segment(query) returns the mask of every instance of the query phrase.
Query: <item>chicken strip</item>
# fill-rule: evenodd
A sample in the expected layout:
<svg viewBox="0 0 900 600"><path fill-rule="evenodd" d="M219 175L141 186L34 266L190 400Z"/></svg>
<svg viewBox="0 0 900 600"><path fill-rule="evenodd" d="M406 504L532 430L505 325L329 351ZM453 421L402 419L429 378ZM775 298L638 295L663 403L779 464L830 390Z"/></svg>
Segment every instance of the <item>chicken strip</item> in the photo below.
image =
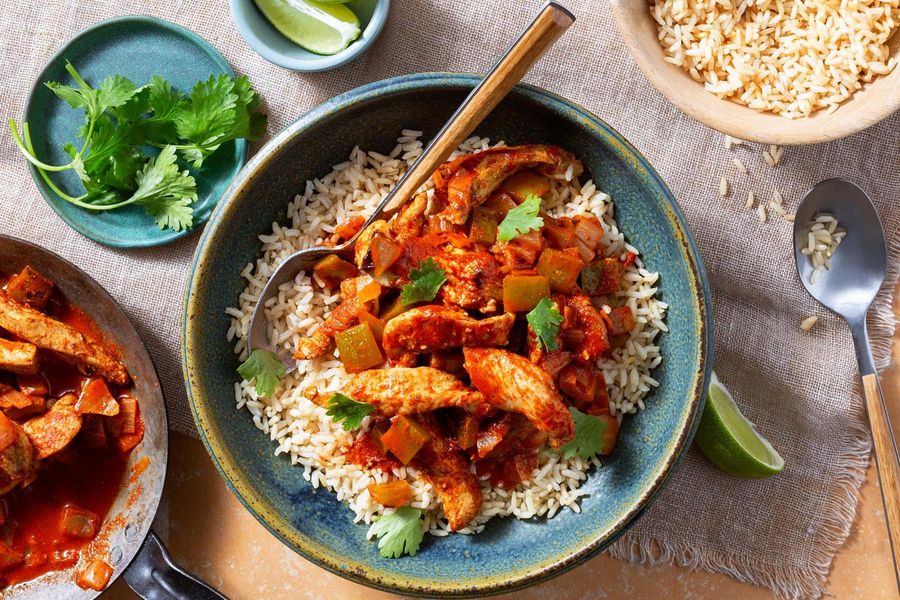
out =
<svg viewBox="0 0 900 600"><path fill-rule="evenodd" d="M10 491L36 471L38 465L34 455L34 449L22 426L14 422L8 422L16 434L15 440L0 452L0 496ZM5 415L0 415L1 419L6 419Z"/></svg>
<svg viewBox="0 0 900 600"><path fill-rule="evenodd" d="M335 334L346 330L358 323L358 313L361 307L358 297L359 290L372 283L373 279L368 275L361 276L343 281L341 285L341 302L325 319L322 325L308 337L299 340L297 349L292 356L299 360L312 360L325 354L330 348Z"/></svg>
<svg viewBox="0 0 900 600"><path fill-rule="evenodd" d="M477 310L486 314L496 312L499 300L502 299L502 276L497 262L494 256L479 246L468 248L461 248L451 245L447 245L437 250L433 257L445 273L447 280L438 293L444 303L470 310Z"/></svg>
<svg viewBox="0 0 900 600"><path fill-rule="evenodd" d="M569 442L574 437L574 425L570 414L550 375L526 358L505 350L490 348L464 348L465 367L471 378L473 386L483 393L487 402L497 408L522 414L528 418L538 430L545 432L549 435L551 446L557 448Z"/></svg>
<svg viewBox="0 0 900 600"><path fill-rule="evenodd" d="M397 241L401 242L409 238L421 235L422 230L424 223L424 215L428 201L428 196L425 191L416 195L413 200L404 206L397 214L390 224L390 229Z"/></svg>
<svg viewBox="0 0 900 600"><path fill-rule="evenodd" d="M73 440L80 430L82 425L82 417L74 408L76 398L74 394L66 394L59 399L49 411L37 417L32 418L24 424L24 430L34 447L37 459L42 459L52 455L62 450Z"/></svg>
<svg viewBox="0 0 900 600"><path fill-rule="evenodd" d="M479 513L483 502L483 495L477 478L471 469L470 461L455 442L445 437L433 415L420 415L417 420L429 433L430 439L418 452L413 463L432 485L441 502L451 530L458 531L468 525Z"/></svg>
<svg viewBox="0 0 900 600"><path fill-rule="evenodd" d="M515 322L515 314L509 313L481 320L475 320L462 310L438 305L430 305L410 309L388 321L383 333L382 346L392 365L414 366L416 354L429 353L449 348L468 346L503 346L507 344L510 330Z"/></svg>
<svg viewBox="0 0 900 600"><path fill-rule="evenodd" d="M577 344L574 350L575 358L580 364L589 364L610 350L607 328L604 321L588 296L577 290L566 299L566 304L575 312L578 326L584 333L584 339Z"/></svg>
<svg viewBox="0 0 900 600"><path fill-rule="evenodd" d="M68 361L90 374L97 374L114 383L121 385L128 385L130 378L125 366L119 361L101 344L68 325L10 299L4 292L0 292L0 327L16 336L42 349L52 350Z"/></svg>
<svg viewBox="0 0 900 600"><path fill-rule="evenodd" d="M466 222L470 210L486 201L491 194L510 176L522 169L537 168L541 172L553 177L565 176L571 166L571 177L580 176L583 171L583 165L573 154L559 147L548 145L526 145L509 147L502 150L495 149L474 155L460 164L447 183L447 198L448 206L439 216L452 224L460 225Z"/></svg>
<svg viewBox="0 0 900 600"><path fill-rule="evenodd" d="M37 373L40 365L36 346L26 342L16 342L0 338L0 370L4 370L21 375L33 375Z"/></svg>
<svg viewBox="0 0 900 600"><path fill-rule="evenodd" d="M430 367L407 368L402 366L393 368L369 370L351 375L341 392L356 400L374 405L379 413L388 416L427 413L441 408L456 407L473 410L484 403L484 398L480 392L468 388L459 380L451 375Z"/></svg>

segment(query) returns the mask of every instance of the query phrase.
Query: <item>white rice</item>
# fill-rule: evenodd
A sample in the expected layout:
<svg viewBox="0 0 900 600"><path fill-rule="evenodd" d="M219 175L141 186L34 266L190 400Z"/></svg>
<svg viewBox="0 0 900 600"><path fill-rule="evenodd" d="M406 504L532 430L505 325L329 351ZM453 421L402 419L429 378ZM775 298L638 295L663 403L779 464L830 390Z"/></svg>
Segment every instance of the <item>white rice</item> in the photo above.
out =
<svg viewBox="0 0 900 600"><path fill-rule="evenodd" d="M774 112L788 118L805 117L817 110L833 111L866 83L893 70L899 61L890 55L888 41L900 23L900 0L856 0L849 2L829 0L656 0L650 0L650 11L657 25L658 39L665 53L665 60L685 70L709 92L757 110ZM770 154L774 166L780 157Z"/></svg>
<svg viewBox="0 0 900 600"><path fill-rule="evenodd" d="M831 259L838 246L846 235L846 231L839 227L837 219L829 213L819 212L812 220L807 231L807 246L801 249L801 253L809 257L810 263L813 269L809 280L812 285L817 279L818 275L822 269L831 270Z"/></svg>
<svg viewBox="0 0 900 600"><path fill-rule="evenodd" d="M340 361L330 354L311 361L301 361L298 370L284 379L270 398L259 398L247 380L235 384L235 405L248 411L255 424L275 445L275 455L285 454L314 487L332 491L353 510L356 522L370 523L383 512L390 512L371 498L366 485L395 477L407 479L415 491L412 506L425 510L424 528L433 535L444 536L451 532L432 487L410 467L396 469L390 474L368 471L348 462L343 451L355 439L302 394L311 385L324 395L340 390L347 377ZM255 263L248 263L239 275L248 282L237 307L226 309L232 321L226 335L241 359L246 358L245 339L256 300L269 276L294 251L320 244L338 224L354 216L367 216L422 151L419 131L405 130L388 156L354 147L348 160L337 165L326 176L306 182L305 187L288 206L284 223L273 223L271 233L259 236L263 248ZM646 394L659 385L650 373L661 361L658 333L668 330L664 320L667 304L656 299L658 274L647 271L639 257L626 273L623 289L616 296L633 310L636 326L626 344L598 363L607 381L611 411L620 418L643 409ZM580 489L589 469L600 460L566 459L547 449L538 456L538 466L532 478L511 491L493 487L483 480L484 502L479 516L461 533L478 533L491 517L511 515L523 519L554 515L565 507L579 513L579 498L587 493ZM304 273L287 282L266 305L271 343L293 352L299 340L315 331L339 300L339 295L321 292ZM603 242L611 257L637 251L626 242L615 221L612 200L589 180L582 185L569 174L555 183L543 206L552 215L592 213L603 221ZM491 147L487 139L474 137L463 143L456 155Z"/></svg>

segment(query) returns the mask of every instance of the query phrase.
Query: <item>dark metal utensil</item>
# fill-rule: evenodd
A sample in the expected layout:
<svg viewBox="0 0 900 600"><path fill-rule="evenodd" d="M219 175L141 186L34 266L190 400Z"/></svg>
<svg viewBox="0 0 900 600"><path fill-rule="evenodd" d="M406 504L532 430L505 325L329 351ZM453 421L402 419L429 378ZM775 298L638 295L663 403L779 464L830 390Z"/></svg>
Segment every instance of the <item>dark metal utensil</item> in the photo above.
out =
<svg viewBox="0 0 900 600"><path fill-rule="evenodd" d="M845 179L831 179L819 183L806 194L796 214L794 226L794 248L798 273L805 288L815 299L847 321L852 334L861 376L888 528L898 586L900 587L900 470L900 460L888 413L876 371L867 332L866 315L885 278L887 262L887 250L883 229L875 207L864 191ZM819 270L814 283L809 283L813 268L808 257L801 252L807 245L809 223L820 212L832 213L847 233L831 258L831 270Z"/></svg>

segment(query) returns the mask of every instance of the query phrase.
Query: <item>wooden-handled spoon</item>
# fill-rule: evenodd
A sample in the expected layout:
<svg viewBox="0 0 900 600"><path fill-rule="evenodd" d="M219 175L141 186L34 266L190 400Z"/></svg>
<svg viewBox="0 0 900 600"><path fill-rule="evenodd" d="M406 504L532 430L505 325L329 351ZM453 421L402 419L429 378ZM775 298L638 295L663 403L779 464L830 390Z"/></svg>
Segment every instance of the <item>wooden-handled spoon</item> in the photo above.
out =
<svg viewBox="0 0 900 600"><path fill-rule="evenodd" d="M864 191L851 182L841 179L831 179L819 183L806 194L796 214L794 229L794 245L797 268L803 285L814 298L847 321L854 341L873 443L898 587L900 590L900 459L889 416L876 371L867 332L866 315L885 278L887 259L885 236L876 209ZM809 222L820 212L832 213L848 233L831 257L831 269L818 272L813 284L810 280L812 269L808 257L800 252L807 246Z"/></svg>
<svg viewBox="0 0 900 600"><path fill-rule="evenodd" d="M327 255L339 253L352 245L363 230L376 220L385 216L405 203L428 178L475 129L522 78L533 65L575 20L575 16L555 2L549 2L463 102L424 150L422 154L370 216L357 234L339 246L329 247L317 247L299 251L287 258L272 275L263 290L252 315L247 346L250 351L258 348L275 350L289 371L296 369L296 362L287 352L271 348L267 333L268 329L264 306L268 298L275 294L280 286L296 277L298 273L310 270L315 264Z"/></svg>

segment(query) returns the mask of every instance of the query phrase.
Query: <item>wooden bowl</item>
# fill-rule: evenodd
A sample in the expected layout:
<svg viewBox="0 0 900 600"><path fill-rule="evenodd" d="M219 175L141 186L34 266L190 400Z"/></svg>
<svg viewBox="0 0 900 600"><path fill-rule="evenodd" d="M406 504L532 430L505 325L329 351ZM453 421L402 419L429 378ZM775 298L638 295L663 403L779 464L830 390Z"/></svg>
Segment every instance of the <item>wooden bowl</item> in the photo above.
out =
<svg viewBox="0 0 900 600"><path fill-rule="evenodd" d="M771 144L792 145L820 143L841 138L869 127L889 116L900 108L900 67L866 85L831 114L819 111L806 118L788 119L772 113L764 113L719 97L705 90L703 85L693 80L688 73L664 60L663 50L658 41L656 24L650 13L647 0L610 0L611 8L622 38L636 62L653 86L681 110L696 120L716 130L740 139ZM891 56L900 56L900 34L895 32L890 41Z"/></svg>

